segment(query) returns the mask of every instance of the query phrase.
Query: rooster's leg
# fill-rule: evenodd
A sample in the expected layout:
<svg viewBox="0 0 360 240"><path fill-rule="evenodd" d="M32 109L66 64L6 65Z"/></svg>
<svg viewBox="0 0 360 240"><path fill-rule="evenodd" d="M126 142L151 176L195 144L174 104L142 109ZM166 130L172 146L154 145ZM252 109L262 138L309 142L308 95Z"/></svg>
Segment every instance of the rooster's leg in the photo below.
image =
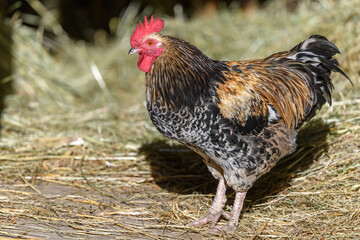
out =
<svg viewBox="0 0 360 240"><path fill-rule="evenodd" d="M225 194L226 190L226 186L225 179L221 178L218 185L216 194L213 202L211 206L208 214L201 218L195 221L190 223L189 226L198 226L206 224L209 222L214 222L212 223L216 224L221 216L223 216L227 219L229 219L230 215L226 213L223 209L225 205L227 199Z"/></svg>
<svg viewBox="0 0 360 240"><path fill-rule="evenodd" d="M247 192L237 192L235 198L234 204L231 216L226 226L224 227L218 226L213 229L210 230L209 233L213 233L217 234L222 232L229 233L230 233L235 231L238 224L240 214L243 207L243 205Z"/></svg>

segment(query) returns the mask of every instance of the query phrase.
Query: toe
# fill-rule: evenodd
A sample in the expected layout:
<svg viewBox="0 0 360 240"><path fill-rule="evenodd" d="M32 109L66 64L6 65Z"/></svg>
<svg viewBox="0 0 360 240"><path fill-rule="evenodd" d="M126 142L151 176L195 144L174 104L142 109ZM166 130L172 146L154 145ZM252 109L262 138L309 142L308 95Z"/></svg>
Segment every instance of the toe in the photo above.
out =
<svg viewBox="0 0 360 240"><path fill-rule="evenodd" d="M235 225L229 224L225 226L216 226L208 230L207 233L216 235L225 234L229 234L233 233L236 229L237 227Z"/></svg>
<svg viewBox="0 0 360 240"><path fill-rule="evenodd" d="M188 224L188 226L192 227L193 226L200 226L208 223L209 221L207 217L203 217L199 219Z"/></svg>
<svg viewBox="0 0 360 240"><path fill-rule="evenodd" d="M222 211L222 215L225 219L229 220L231 216L231 215L224 211Z"/></svg>

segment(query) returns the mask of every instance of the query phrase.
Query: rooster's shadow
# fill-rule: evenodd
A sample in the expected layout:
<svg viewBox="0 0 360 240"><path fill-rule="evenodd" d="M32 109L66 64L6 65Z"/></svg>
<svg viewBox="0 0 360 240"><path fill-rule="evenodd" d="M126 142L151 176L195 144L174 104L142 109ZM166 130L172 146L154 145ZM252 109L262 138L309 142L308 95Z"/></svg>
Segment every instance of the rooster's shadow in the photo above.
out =
<svg viewBox="0 0 360 240"><path fill-rule="evenodd" d="M183 194L189 194L193 193L206 194L215 193L217 184L217 180L210 174L206 166L199 155L185 147L174 142L163 140L157 140L151 143L142 145L140 149L140 153L145 155L146 160L149 162L153 179L158 186L168 191ZM295 153L283 159L268 173L261 177L249 191L246 200L252 204L266 201L267 196L275 195L290 186L290 181L300 171L305 171L310 168L311 164L316 161L322 154L328 150L328 144L326 141L327 136L330 132L331 124L325 123L318 119L316 119L305 125L299 133L297 142L298 146ZM228 191L231 204L233 192Z"/></svg>

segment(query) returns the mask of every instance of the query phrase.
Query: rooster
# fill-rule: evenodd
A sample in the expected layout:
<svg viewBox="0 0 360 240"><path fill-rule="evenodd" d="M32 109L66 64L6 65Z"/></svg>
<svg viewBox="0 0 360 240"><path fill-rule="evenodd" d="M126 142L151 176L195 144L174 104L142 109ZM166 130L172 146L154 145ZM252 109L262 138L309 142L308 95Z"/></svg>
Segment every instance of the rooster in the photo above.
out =
<svg viewBox="0 0 360 240"><path fill-rule="evenodd" d="M229 220L224 228L214 227L215 231L231 232L236 229L247 191L251 188L257 179L266 173L282 158L294 152L296 148L296 139L298 131L305 121L309 121L326 102L331 103L331 92L334 87L330 78L331 71L339 72L348 79L346 75L338 66L338 61L332 57L339 52L338 48L324 37L315 34L288 51L280 52L263 59L243 61L222 61L212 60L198 49L186 41L158 33L164 28L164 21L159 18L155 21L152 15L149 22L145 16L144 24L140 21L130 39L131 47L129 54L139 53L138 68L145 72L147 109L152 122L162 134L185 145L203 157L203 160L214 177L219 180L216 194L209 211L205 216L189 224L191 226L199 226L212 221L215 225L221 216ZM223 210L226 202L226 187L230 187L236 192L233 209L230 215Z"/></svg>

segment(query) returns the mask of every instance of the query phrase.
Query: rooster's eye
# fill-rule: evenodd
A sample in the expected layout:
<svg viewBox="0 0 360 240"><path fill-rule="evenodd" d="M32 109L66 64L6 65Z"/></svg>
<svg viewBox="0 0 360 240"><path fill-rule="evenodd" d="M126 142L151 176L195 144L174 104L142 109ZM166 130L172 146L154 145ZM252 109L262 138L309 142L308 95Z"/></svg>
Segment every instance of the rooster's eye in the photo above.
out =
<svg viewBox="0 0 360 240"><path fill-rule="evenodd" d="M151 41L148 41L148 45L153 45L153 41L149 40Z"/></svg>

